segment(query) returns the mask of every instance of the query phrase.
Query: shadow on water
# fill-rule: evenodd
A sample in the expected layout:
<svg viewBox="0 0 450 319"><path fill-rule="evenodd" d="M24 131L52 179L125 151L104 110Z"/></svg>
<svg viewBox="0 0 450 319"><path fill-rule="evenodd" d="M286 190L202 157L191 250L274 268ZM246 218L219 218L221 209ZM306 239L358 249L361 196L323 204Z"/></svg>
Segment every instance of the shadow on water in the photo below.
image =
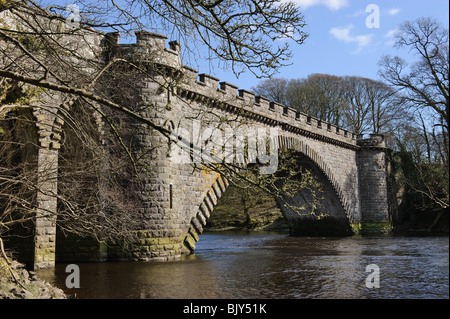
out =
<svg viewBox="0 0 450 319"><path fill-rule="evenodd" d="M269 232L214 232L201 235L195 254L183 257L179 262L136 262L79 264L81 289L65 289L68 294L76 293L79 298L281 298L449 298L449 244L448 237L400 237L396 236L323 238L319 237L291 237L285 234ZM58 264L54 270L40 270L37 275L64 289L67 275L64 264ZM365 282L370 273L366 271L366 265L374 264L379 267L380 288L367 288Z"/></svg>

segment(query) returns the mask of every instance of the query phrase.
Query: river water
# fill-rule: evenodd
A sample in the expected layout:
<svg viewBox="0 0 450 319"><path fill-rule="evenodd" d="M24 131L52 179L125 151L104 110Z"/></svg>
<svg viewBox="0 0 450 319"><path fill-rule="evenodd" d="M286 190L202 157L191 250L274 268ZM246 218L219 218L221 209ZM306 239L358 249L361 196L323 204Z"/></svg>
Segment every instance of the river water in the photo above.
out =
<svg viewBox="0 0 450 319"><path fill-rule="evenodd" d="M38 276L62 288L69 294L75 293L78 298L184 298L188 299L201 298L354 298L362 299L369 298L449 298L449 237L403 237L393 236L332 238L292 237L285 234L268 232L214 232L201 235L194 254L174 262L133 262L78 264L80 271L80 288L65 289L65 279L70 274L65 272L66 264L58 264L54 270L40 270ZM372 267L366 271L367 265L376 265L379 274ZM379 287L368 288L378 281Z"/></svg>

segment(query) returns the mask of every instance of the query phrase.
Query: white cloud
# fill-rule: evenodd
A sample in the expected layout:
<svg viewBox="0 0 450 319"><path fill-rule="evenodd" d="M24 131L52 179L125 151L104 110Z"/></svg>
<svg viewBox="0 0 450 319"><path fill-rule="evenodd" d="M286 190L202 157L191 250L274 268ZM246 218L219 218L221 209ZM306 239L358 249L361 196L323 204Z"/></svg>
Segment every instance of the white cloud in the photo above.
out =
<svg viewBox="0 0 450 319"><path fill-rule="evenodd" d="M366 14L367 13L363 10L359 10L357 11L352 14L348 15L350 17L358 17Z"/></svg>
<svg viewBox="0 0 450 319"><path fill-rule="evenodd" d="M400 9L398 8L391 8L393 9L389 9L388 12L389 15L395 15L399 13L400 11Z"/></svg>
<svg viewBox="0 0 450 319"><path fill-rule="evenodd" d="M383 43L387 46L394 46L395 42L395 38L394 40L395 35L398 31L397 27L396 29L395 27L394 29L387 30L389 31L384 35L384 38L387 40Z"/></svg>
<svg viewBox="0 0 450 319"><path fill-rule="evenodd" d="M393 38L398 31L398 29L396 28L392 29L391 29L383 36L386 38Z"/></svg>
<svg viewBox="0 0 450 319"><path fill-rule="evenodd" d="M330 29L330 32L336 39L345 43L356 43L358 47L355 53L358 53L362 48L366 46L371 42L373 38L373 34L363 35L351 35L351 31L354 27L354 25L350 24L349 26L345 27L334 27Z"/></svg>
<svg viewBox="0 0 450 319"><path fill-rule="evenodd" d="M330 9L334 11L336 11L343 7L347 6L348 4L348 0L293 0L293 2L300 6L300 8L304 9L304 10L308 8L317 5L324 5Z"/></svg>
<svg viewBox="0 0 450 319"><path fill-rule="evenodd" d="M346 0L324 0L323 3L324 4L329 8L333 10L338 10L342 7L344 7L348 5L348 1Z"/></svg>

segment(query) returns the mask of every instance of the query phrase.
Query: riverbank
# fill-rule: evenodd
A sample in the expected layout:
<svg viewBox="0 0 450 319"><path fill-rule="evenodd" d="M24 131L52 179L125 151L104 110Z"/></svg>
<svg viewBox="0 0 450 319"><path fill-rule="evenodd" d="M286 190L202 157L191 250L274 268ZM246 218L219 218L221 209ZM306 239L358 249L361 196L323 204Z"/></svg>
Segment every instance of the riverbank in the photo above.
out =
<svg viewBox="0 0 450 319"><path fill-rule="evenodd" d="M273 197L268 195L261 190L256 189L252 190L251 196L242 192L244 191L234 186L229 186L227 190L220 199L209 219L204 231L259 231L263 230L268 231L289 232L287 224L284 219L282 213Z"/></svg>
<svg viewBox="0 0 450 319"><path fill-rule="evenodd" d="M29 271L25 269L24 265L10 258L0 255L0 299L66 299L67 297L62 290L37 277L35 272Z"/></svg>
<svg viewBox="0 0 450 319"><path fill-rule="evenodd" d="M417 211L404 213L396 219L394 217L394 233L402 234L417 235L421 236L424 235L449 235L449 209L439 209L441 210L423 211Z"/></svg>

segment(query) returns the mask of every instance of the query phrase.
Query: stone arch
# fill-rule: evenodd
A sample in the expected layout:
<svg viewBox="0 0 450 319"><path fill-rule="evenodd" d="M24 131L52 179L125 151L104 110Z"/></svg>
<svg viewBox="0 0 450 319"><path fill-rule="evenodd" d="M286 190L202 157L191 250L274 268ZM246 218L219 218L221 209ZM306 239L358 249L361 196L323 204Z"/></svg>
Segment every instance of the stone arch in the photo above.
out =
<svg viewBox="0 0 450 319"><path fill-rule="evenodd" d="M11 219L20 220L24 217L32 217L26 205L12 205L18 200L28 201L32 205L36 204L37 191L35 189L38 169L39 135L36 119L30 107L10 107L6 104L0 112L0 166L5 168L2 172L2 177L7 178L2 181L0 201L0 211L4 213L9 212ZM34 251L34 237L35 233L33 220L29 219L11 225L7 228L0 229L4 236L5 245L10 249L16 259L25 264L31 268L33 265ZM15 207L14 210L7 209ZM6 180L10 181L5 184Z"/></svg>
<svg viewBox="0 0 450 319"><path fill-rule="evenodd" d="M219 175L214 180L208 191L207 191L202 200L194 217L191 218L188 231L184 239L183 243L188 252L195 250L195 242L197 242L199 238L198 236L203 232L203 226L205 226L218 201L226 190L229 184L226 178Z"/></svg>
<svg viewBox="0 0 450 319"><path fill-rule="evenodd" d="M298 151L306 156L315 163L322 172L326 177L332 186L337 195L346 214L347 218L351 218L350 206L346 197L332 171L322 157L311 147L298 138L293 137L279 136L279 147L282 148Z"/></svg>
<svg viewBox="0 0 450 319"><path fill-rule="evenodd" d="M18 193L23 196L34 206L32 222L20 225L13 232L20 240L13 239L20 247L19 261L26 263L28 267L36 269L54 265L56 214L57 216L57 203L58 155L60 145L62 121L58 107L48 106L43 100L30 105L17 107L10 112L17 113L16 121L20 128L16 130L17 145L22 145L16 150L20 158L16 159L25 169L20 174L28 178L24 179L33 183L33 187L27 186L31 190L30 194ZM10 162L10 168L16 165Z"/></svg>
<svg viewBox="0 0 450 319"><path fill-rule="evenodd" d="M183 242L185 249L190 252L195 251L195 244L199 239L199 235L203 232L203 228L206 224L219 200L230 183L224 177L218 176L212 183L202 200L195 215L190 219L188 231L185 236ZM321 156L311 147L301 139L293 137L280 136L272 143L277 143L277 149L285 149L297 151L307 157L321 172L325 176L336 195L345 214L349 222L350 220L350 207L344 194L332 171Z"/></svg>
<svg viewBox="0 0 450 319"><path fill-rule="evenodd" d="M78 205L77 209L81 207L85 208L84 204L89 203L77 195L84 193L87 197L93 197L94 191L98 196L100 201L105 200L104 190L99 186L105 173L109 168L109 161L104 159L108 156L107 150L110 145L111 129L105 118L110 115L98 104L94 103L88 108L83 101L71 100L61 104L55 116L55 122L53 130L60 132L61 143L58 155L58 165L60 173L58 177L58 193L60 197L57 202L58 208L58 214L56 221L55 261L60 262L98 262L107 260L107 251L104 245L91 234L87 236L82 236L76 232L64 230L67 219L67 213L60 214L67 208L67 200L72 201ZM71 188L71 183L75 180L82 185L89 185L88 187L83 186L83 192L78 192L78 189ZM91 170L86 174L82 172L86 166L98 170L99 175L94 175ZM91 144L86 143L86 136L96 144L97 148L91 149ZM93 165L86 165L92 163L93 157L101 160ZM72 167L80 168L80 173L75 173Z"/></svg>
<svg viewBox="0 0 450 319"><path fill-rule="evenodd" d="M308 207L305 214L296 212L287 205L286 202L295 207L309 206L314 199L314 192L308 189L302 189L297 191L291 196L282 195L284 200L277 199L278 204L289 226L291 234L306 236L331 236L349 235L353 233L351 227L351 218L345 204L346 199L332 171L322 158L312 147L301 140L291 137L280 137L279 140L280 149L290 150L294 153L289 154L290 158L296 161L297 165L312 172L322 186L320 186L323 195L319 205L314 208L317 218L309 214Z"/></svg>

